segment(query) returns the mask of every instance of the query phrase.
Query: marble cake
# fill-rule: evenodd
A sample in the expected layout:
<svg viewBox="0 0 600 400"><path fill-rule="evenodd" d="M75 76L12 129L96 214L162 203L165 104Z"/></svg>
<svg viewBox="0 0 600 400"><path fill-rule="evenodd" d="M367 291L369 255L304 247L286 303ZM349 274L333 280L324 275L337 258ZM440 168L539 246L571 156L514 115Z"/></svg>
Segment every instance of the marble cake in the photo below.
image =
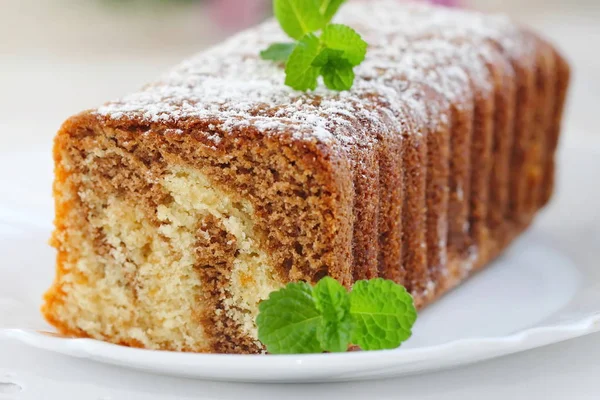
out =
<svg viewBox="0 0 600 400"><path fill-rule="evenodd" d="M548 202L553 189L554 159L570 70L562 56L542 38L504 17L421 5L408 5L392 0L349 3L340 10L339 21L354 27L370 45L365 62L356 68L356 82L349 92L332 92L322 87L305 94L285 87L282 66L258 58L259 51L284 37L273 20L189 59L138 92L67 119L57 135L54 148L56 219L52 242L58 251L56 280L46 296L43 314L61 333L144 348L194 352L263 353L254 322L259 302L289 281L315 282L328 274L349 287L355 280L385 277L407 286L419 308L431 303L494 258L530 224L537 211Z"/></svg>

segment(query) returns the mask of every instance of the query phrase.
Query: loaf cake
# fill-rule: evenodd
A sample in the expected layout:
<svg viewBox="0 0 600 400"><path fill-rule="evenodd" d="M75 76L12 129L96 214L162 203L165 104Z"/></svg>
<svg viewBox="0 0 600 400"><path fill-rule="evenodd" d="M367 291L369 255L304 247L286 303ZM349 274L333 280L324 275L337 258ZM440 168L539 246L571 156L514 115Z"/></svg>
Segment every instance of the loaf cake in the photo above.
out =
<svg viewBox="0 0 600 400"><path fill-rule="evenodd" d="M259 52L273 42L287 41L277 24L271 20L187 60L136 93L69 118L57 134L54 147L56 220L52 243L58 251L56 280L46 295L42 313L61 333L143 348L190 352L263 353L254 322L259 301L291 281L315 282L329 275L349 288L355 280L385 277L406 286L418 307L425 307L499 255L531 222L537 211L547 203L553 190L554 158L570 71L563 57L545 40L501 16L385 0L349 2L340 10L338 21L354 27L369 45L366 61L357 68L355 84L350 91L334 92L321 86L306 94L286 87L282 65L260 59Z"/></svg>

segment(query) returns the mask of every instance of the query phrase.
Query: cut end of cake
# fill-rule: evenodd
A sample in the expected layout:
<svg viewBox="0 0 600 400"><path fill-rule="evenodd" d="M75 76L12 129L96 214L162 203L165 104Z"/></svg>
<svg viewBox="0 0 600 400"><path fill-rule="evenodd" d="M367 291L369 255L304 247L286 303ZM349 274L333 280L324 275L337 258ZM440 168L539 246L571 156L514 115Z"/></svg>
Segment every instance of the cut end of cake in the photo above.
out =
<svg viewBox="0 0 600 400"><path fill-rule="evenodd" d="M55 304L46 308L50 320L63 319L68 330L82 330L92 337L109 338L118 342L150 348L184 351L211 351L205 330L216 322L235 325L243 337L256 338L255 321L258 302L283 285L274 268L253 235L253 208L248 202L237 202L214 186L199 172L177 168L160 179L158 184L168 200L153 209L141 205L134 196L98 198L92 190L81 192L86 206L94 210L86 215L80 225L89 224L96 235L79 235L79 228L65 230L59 235L69 237L71 246L60 267L66 272L47 296L48 304ZM77 263L69 264L69 257L76 258ZM69 298L61 300L61 291ZM247 343L257 348L259 343Z"/></svg>
<svg viewBox="0 0 600 400"><path fill-rule="evenodd" d="M130 132L85 125L94 118L88 116L67 124L57 138L55 150L56 166L55 196L57 209L56 228L52 241L58 252L56 281L45 297L44 316L64 334L90 337L130 346L175 351L253 353L263 351L258 341L255 322L259 302L295 275L310 281L310 270L323 275L329 248L310 245L311 236L327 235L333 224L322 219L327 213L318 212L318 207L331 200L319 189L320 197L309 194L304 186L310 176L289 166L278 171L275 166L253 165L244 174L241 170L250 147L235 153L216 152L198 143L179 143L176 153L169 153L168 136L148 137L146 143L137 143L135 149L125 149ZM306 214L310 228L281 212L291 207ZM270 227L275 225L296 231L296 238L290 244L290 235ZM292 257L308 257L301 271ZM202 166L185 161L186 148L189 157L203 161ZM271 190L281 192L280 196L266 197ZM318 250L326 257L309 256ZM218 183L219 179L230 184L226 187ZM302 201L307 197L313 198L310 203ZM277 159L266 157L271 164Z"/></svg>

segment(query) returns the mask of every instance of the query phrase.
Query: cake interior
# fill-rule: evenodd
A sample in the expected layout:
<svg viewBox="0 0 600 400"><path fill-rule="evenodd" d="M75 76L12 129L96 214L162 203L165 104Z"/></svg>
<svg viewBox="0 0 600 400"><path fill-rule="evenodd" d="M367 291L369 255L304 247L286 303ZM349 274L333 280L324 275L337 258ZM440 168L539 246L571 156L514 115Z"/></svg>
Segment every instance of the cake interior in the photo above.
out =
<svg viewBox="0 0 600 400"><path fill-rule="evenodd" d="M201 352L256 352L261 350L254 323L259 302L294 276L310 281L331 271L326 263L334 241L323 240L331 223L322 219L332 214L318 210L327 206L328 196L311 181L317 178L299 170L285 155L264 155L270 149L264 144L255 155L256 146L240 147L246 150L216 153L209 147L187 142L181 135L161 135L161 144L151 134L130 147L132 132L97 127L76 129L68 136L58 136L56 147L57 169L56 187L57 217L53 244L59 251L57 280L46 296L45 315L64 332L143 348ZM303 215L302 222L288 215ZM331 243L329 248L314 243Z"/></svg>

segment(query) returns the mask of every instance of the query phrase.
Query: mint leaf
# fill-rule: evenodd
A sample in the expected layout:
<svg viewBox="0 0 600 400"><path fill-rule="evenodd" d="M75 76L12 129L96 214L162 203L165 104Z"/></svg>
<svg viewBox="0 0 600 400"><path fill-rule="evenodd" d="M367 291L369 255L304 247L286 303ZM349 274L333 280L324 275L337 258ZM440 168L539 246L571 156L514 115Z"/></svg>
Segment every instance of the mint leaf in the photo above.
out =
<svg viewBox="0 0 600 400"><path fill-rule="evenodd" d="M286 74L285 84L295 89L304 91L309 89L314 90L317 85L317 79L320 73L320 68L313 66L313 63L321 51L319 38L312 34L307 34L299 41L288 59L285 70Z"/></svg>
<svg viewBox="0 0 600 400"><path fill-rule="evenodd" d="M367 48L367 44L356 31L347 26L339 24L331 24L326 26L321 37L321 40L324 46L330 49L339 50L343 52L343 58L347 60L352 66L357 66L365 59Z"/></svg>
<svg viewBox="0 0 600 400"><path fill-rule="evenodd" d="M326 23L329 23L340 7L346 0L322 0L321 5L320 11L323 15Z"/></svg>
<svg viewBox="0 0 600 400"><path fill-rule="evenodd" d="M313 59L312 65L316 67L322 67L328 64L332 60L340 59L343 54L343 51L330 49L328 48L323 48L314 60Z"/></svg>
<svg viewBox="0 0 600 400"><path fill-rule="evenodd" d="M352 342L364 350L394 349L411 336L411 329L416 319L416 312L412 297L405 288L389 280L378 278L367 281L356 281L350 294L350 312L355 324L353 329Z"/></svg>
<svg viewBox="0 0 600 400"><path fill-rule="evenodd" d="M300 39L306 34L322 29L326 23L324 16L320 12L320 0L274 0L274 13L282 28L288 35L294 39Z"/></svg>
<svg viewBox="0 0 600 400"><path fill-rule="evenodd" d="M321 72L326 86L330 89L339 91L348 90L352 87L355 77L352 65L347 60L339 58L332 58L322 67Z"/></svg>
<svg viewBox="0 0 600 400"><path fill-rule="evenodd" d="M292 52L297 45L294 43L274 43L264 50L259 53L262 59L274 61L279 61L286 62Z"/></svg>
<svg viewBox="0 0 600 400"><path fill-rule="evenodd" d="M328 48L324 48L315 59L312 64L314 67L321 67L320 73L323 77L325 85L330 89L339 91L344 90L349 90L353 84L355 76L352 65L343 57L345 53L341 50L337 50Z"/></svg>
<svg viewBox="0 0 600 400"><path fill-rule="evenodd" d="M313 353L322 351L316 332L321 322L321 315L316 306L312 293L312 288L309 284L302 282L298 283L290 283L284 288L271 293L268 299L259 303L259 314L256 320L258 328L258 338L266 347L268 352L275 354Z"/></svg>
<svg viewBox="0 0 600 400"><path fill-rule="evenodd" d="M350 315L350 302L347 290L336 280L329 277L325 277L318 282L313 290L313 295L316 305L322 316L321 322L317 329L317 337L323 350L333 352L342 352L347 351L351 339L352 319Z"/></svg>

